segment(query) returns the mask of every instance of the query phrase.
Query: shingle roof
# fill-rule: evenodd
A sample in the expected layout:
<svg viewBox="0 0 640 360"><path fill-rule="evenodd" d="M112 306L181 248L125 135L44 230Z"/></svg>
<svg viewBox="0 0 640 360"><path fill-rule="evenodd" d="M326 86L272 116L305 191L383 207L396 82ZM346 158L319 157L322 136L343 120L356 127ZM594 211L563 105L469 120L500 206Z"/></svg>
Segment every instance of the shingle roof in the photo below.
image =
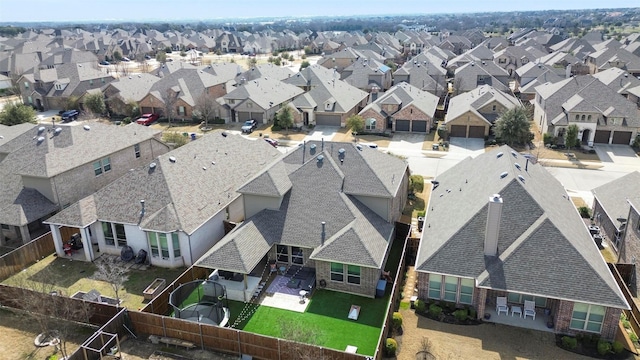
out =
<svg viewBox="0 0 640 360"><path fill-rule="evenodd" d="M594 189L592 191L596 199L602 206L608 217L612 220L614 224L618 224L617 219L622 218L627 219L629 212L629 201L636 206L640 205L640 172L635 171Z"/></svg>
<svg viewBox="0 0 640 360"><path fill-rule="evenodd" d="M260 78L248 82L231 91L222 98L226 99L243 100L249 99L254 102L263 109L269 109L275 106L291 99L298 95L302 94L304 91L296 86L288 84L276 79L266 78Z"/></svg>
<svg viewBox="0 0 640 360"><path fill-rule="evenodd" d="M427 208L427 213L416 265L416 270L476 278L480 287L597 304L619 308L629 308L587 229L561 184L539 164L531 164L520 154L512 155L511 147L504 146L473 159L468 158L438 177L438 187L432 191ZM504 202L498 240L498 257L484 256L483 250L487 216L488 200L494 194L500 194ZM577 275L581 281L574 281Z"/></svg>
<svg viewBox="0 0 640 360"><path fill-rule="evenodd" d="M402 105L402 109L412 105L430 117L434 116L439 99L438 97L426 91L423 91L409 84L403 82L392 87L372 103L366 106L360 113L362 113L371 108L378 112L381 112L380 104L387 104ZM390 116L393 114L386 114Z"/></svg>
<svg viewBox="0 0 640 360"><path fill-rule="evenodd" d="M306 94L313 99L316 104L322 104L331 99L335 99L335 106L332 112L339 113L345 113L353 109L361 102L368 97L368 93L357 88L341 80L333 79L327 82L319 82L309 91ZM297 106L297 98L293 100L293 104ZM318 112L324 111L324 108L317 108ZM308 103L308 99L304 99L304 103Z"/></svg>
<svg viewBox="0 0 640 360"><path fill-rule="evenodd" d="M446 115L445 123L450 122L469 111L472 111L492 125L493 120L479 112L480 109L493 102L498 103L508 109L514 108L520 105L516 98L494 88L488 85L483 85L473 90L456 96L450 99L449 111Z"/></svg>

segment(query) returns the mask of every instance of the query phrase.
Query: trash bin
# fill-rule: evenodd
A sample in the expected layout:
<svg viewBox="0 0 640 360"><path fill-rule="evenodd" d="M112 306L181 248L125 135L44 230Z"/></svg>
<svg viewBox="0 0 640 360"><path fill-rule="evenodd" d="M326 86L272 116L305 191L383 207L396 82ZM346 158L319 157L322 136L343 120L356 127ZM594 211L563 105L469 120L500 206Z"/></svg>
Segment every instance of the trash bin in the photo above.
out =
<svg viewBox="0 0 640 360"><path fill-rule="evenodd" d="M421 232L423 228L425 218L423 217L418 217L418 230Z"/></svg>
<svg viewBox="0 0 640 360"><path fill-rule="evenodd" d="M191 138L192 142L194 140L196 140L196 134L195 133L191 133Z"/></svg>

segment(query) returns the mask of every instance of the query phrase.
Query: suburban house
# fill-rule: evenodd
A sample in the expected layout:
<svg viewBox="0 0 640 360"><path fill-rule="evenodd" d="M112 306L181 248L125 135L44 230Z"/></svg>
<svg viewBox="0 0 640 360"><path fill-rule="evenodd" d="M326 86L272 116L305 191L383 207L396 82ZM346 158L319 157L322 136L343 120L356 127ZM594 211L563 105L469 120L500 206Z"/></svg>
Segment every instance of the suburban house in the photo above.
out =
<svg viewBox="0 0 640 360"><path fill-rule="evenodd" d="M631 264L632 270L627 283L632 291L637 294L639 286L640 268L637 263L640 258L640 172L635 171L592 190L594 196L593 213L593 223L599 227L601 233L618 256L618 264Z"/></svg>
<svg viewBox="0 0 640 360"><path fill-rule="evenodd" d="M45 222L50 225L58 255L64 256L63 245L68 239L61 239L60 227L77 228L84 245L82 254L73 255L75 260L92 261L97 257L97 252L120 255L125 246L129 246L136 254L143 250L149 255L151 265L170 268L191 265L225 235L225 224L243 221L245 213L243 199L237 188L279 157L280 152L264 141L250 141L238 135L232 135L219 131L215 131L170 152L148 159L107 186L74 203Z"/></svg>
<svg viewBox="0 0 640 360"><path fill-rule="evenodd" d="M446 61L428 53L421 53L405 63L393 73L394 84L398 84L402 82L408 83L422 90L427 91L441 98L447 91L447 85L446 78L447 72L445 68L441 66Z"/></svg>
<svg viewBox="0 0 640 360"><path fill-rule="evenodd" d="M237 190L243 197L246 220L216 244L196 262L196 266L245 275L249 298L260 280L260 274L271 264L283 274L302 271L308 275L305 286L318 287L374 298L395 234L394 222L399 219L407 197L409 174L408 165L402 160L376 150L353 143L306 142L276 162L264 167L261 172L249 178Z"/></svg>
<svg viewBox="0 0 640 360"><path fill-rule="evenodd" d="M434 117L438 103L439 98L428 92L403 82L394 86L360 111L358 114L364 118L365 126L365 132L408 131L422 133L429 133L434 125Z"/></svg>
<svg viewBox="0 0 640 360"><path fill-rule="evenodd" d="M451 137L478 138L483 138L489 135L490 129L493 125L496 119L505 111L521 105L518 99L513 96L498 90L488 85L483 85L471 91L452 97L449 104L449 110L446 115L444 123Z"/></svg>
<svg viewBox="0 0 640 360"><path fill-rule="evenodd" d="M243 84L243 83L262 78L269 78L277 80L283 80L291 77L295 73L288 67L283 67L275 65L271 63L265 64L260 64L253 66L248 70L241 73L236 76L235 80L237 84Z"/></svg>
<svg viewBox="0 0 640 360"><path fill-rule="evenodd" d="M589 333L599 334L602 339L612 340L617 333L621 311L629 306L584 223L562 185L541 165L532 163L506 145L473 158L467 158L434 179L415 267L418 274L418 298L474 306L479 317L498 323L506 316L510 316L510 325L564 334ZM507 298L503 308L495 309L499 298ZM520 311L525 317L513 321L513 315ZM530 313L522 312L524 306L534 305Z"/></svg>
<svg viewBox="0 0 640 360"><path fill-rule="evenodd" d="M24 74L18 79L18 83L24 104L28 104L44 110L65 108L65 103L72 97L78 98L85 94L88 90L95 89L99 89L115 79L112 75L109 75L95 68L95 62L89 62L85 63L69 63L57 65L55 67L42 69L36 69L34 73Z"/></svg>
<svg viewBox="0 0 640 360"><path fill-rule="evenodd" d="M389 89L393 83L392 72L390 68L380 61L361 58L343 70L341 74L341 79L353 86L364 91L370 92L374 91L385 91Z"/></svg>
<svg viewBox="0 0 640 360"><path fill-rule="evenodd" d="M503 68L508 71L509 75L513 77L515 70L533 61L542 56L546 55L546 52L542 52L534 48L527 48L520 46L510 46L495 53L493 57L493 61Z"/></svg>
<svg viewBox="0 0 640 360"><path fill-rule="evenodd" d="M278 110L296 97L305 92L296 86L285 83L277 79L269 78L259 78L242 83L223 97L225 105L229 113L228 117L234 122L243 122L247 120L254 119L260 124L265 124L271 121Z"/></svg>
<svg viewBox="0 0 640 360"><path fill-rule="evenodd" d="M510 90L508 86L509 82L509 73L492 61L485 61L477 62L473 61L460 67L455 70L455 79L453 83L453 91L457 95L463 92L470 91L481 85L489 85L501 91L509 92Z"/></svg>
<svg viewBox="0 0 640 360"><path fill-rule="evenodd" d="M330 69L334 69L340 73L346 68L355 62L363 56L360 52L350 47L347 47L340 51L334 52L329 52L325 51L326 55L322 58L318 60L317 64L326 68ZM383 56L378 60L384 61Z"/></svg>
<svg viewBox="0 0 640 360"><path fill-rule="evenodd" d="M620 94L624 97L636 103L634 96L634 90L640 87L640 79L639 79L622 69L616 67L601 71L593 75L593 76L613 90Z"/></svg>
<svg viewBox="0 0 640 360"><path fill-rule="evenodd" d="M617 144L630 145L635 138L640 124L636 105L591 75L573 77L554 83L547 83L536 87L536 95L534 105L534 119L539 125L542 132L551 134L555 137L563 138L569 125L574 124L578 126L579 130L578 139L583 143L590 146L594 143Z"/></svg>
<svg viewBox="0 0 640 360"><path fill-rule="evenodd" d="M606 47L599 49L596 46L596 51L589 54L585 60L589 68L590 73L593 74L607 69L613 67L621 68L634 76L640 76L640 57L633 54L626 50L616 47Z"/></svg>
<svg viewBox="0 0 640 360"><path fill-rule="evenodd" d="M561 69L558 69L543 63L537 63L529 62L529 63L519 68L515 71L515 80L516 82L515 93L519 93L521 101L531 101L535 99L535 87L547 83L554 83L566 78L564 75L565 71Z"/></svg>
<svg viewBox="0 0 640 360"><path fill-rule="evenodd" d="M161 80L161 78L148 73L142 73L134 76L126 77L122 77L108 84L102 90L105 100L106 105L111 113L125 115L127 104L131 102L138 104L149 94L153 85L157 82Z"/></svg>
<svg viewBox="0 0 640 360"><path fill-rule="evenodd" d="M3 188L0 199L0 222L4 236L13 239L20 239L26 243L35 236L44 233L42 221L54 213L91 194L128 172L132 167L136 167L169 150L167 145L159 141L160 131L133 124L119 127L93 122L83 126L33 126L21 125L21 133L0 145L0 182Z"/></svg>

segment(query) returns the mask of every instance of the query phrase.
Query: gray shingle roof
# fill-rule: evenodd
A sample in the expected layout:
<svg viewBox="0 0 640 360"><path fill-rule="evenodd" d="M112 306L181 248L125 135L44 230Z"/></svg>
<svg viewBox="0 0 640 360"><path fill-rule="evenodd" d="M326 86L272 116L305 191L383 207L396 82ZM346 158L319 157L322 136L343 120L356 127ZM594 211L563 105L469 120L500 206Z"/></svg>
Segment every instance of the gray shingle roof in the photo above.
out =
<svg viewBox="0 0 640 360"><path fill-rule="evenodd" d="M248 99L254 102L263 109L269 109L293 98L298 95L302 94L304 91L296 86L288 84L276 79L266 78L262 78L249 81L226 94L223 98L236 100L236 102Z"/></svg>
<svg viewBox="0 0 640 360"><path fill-rule="evenodd" d="M627 218L629 213L629 201L636 206L640 206L640 172L635 171L594 189L592 191L595 197L602 206L608 217L617 225L617 218Z"/></svg>
<svg viewBox="0 0 640 360"><path fill-rule="evenodd" d="M520 105L519 101L514 97L500 91L488 85L482 85L472 91L466 92L451 98L449 106L449 110L446 116L445 123L450 122L456 119L460 116L470 111L474 112L490 124L493 122L490 116L486 116L478 111L490 103L498 103L508 109L514 108Z"/></svg>
<svg viewBox="0 0 640 360"><path fill-rule="evenodd" d="M438 97L426 91L423 91L409 84L403 82L394 86L380 96L372 103L368 105L360 112L361 114L370 108L373 108L376 112L381 112L380 104L402 104L401 110L411 105L412 105L432 118L435 114L436 108L439 101ZM393 114L388 114L386 115L390 116Z"/></svg>
<svg viewBox="0 0 640 360"><path fill-rule="evenodd" d="M562 186L540 165L527 164L523 155L513 156L511 148L504 146L473 159L466 159L438 177L439 186L433 190L427 208L427 213L416 265L416 270L476 278L481 287L532 294L540 296L592 303L627 309L627 304L583 222ZM483 249L489 196L500 194L504 200L498 242L498 257L484 256ZM502 152L503 156L497 157L497 152ZM577 275L582 281L575 281Z"/></svg>
<svg viewBox="0 0 640 360"><path fill-rule="evenodd" d="M308 97L311 97L316 104L323 104L326 100L334 99L335 101L334 113L345 113L355 108L363 100L368 97L368 93L357 88L341 80L336 80L335 78L326 82L318 82L311 90L307 92L308 96L305 97L303 104L309 103ZM315 111L320 112L324 111L324 108L319 108ZM297 106L297 98L293 100L293 104Z"/></svg>

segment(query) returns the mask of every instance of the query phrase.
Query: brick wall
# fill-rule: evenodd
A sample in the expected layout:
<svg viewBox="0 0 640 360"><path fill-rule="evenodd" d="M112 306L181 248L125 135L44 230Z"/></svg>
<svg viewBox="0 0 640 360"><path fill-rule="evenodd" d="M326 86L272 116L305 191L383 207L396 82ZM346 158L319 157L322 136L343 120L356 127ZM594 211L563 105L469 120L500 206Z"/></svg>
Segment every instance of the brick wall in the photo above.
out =
<svg viewBox="0 0 640 360"><path fill-rule="evenodd" d="M629 263L636 264L640 257L640 215L632 206L628 217L626 229L624 233L624 238L621 246L619 263ZM633 294L637 294L638 288L640 287L638 282L640 278L640 266L634 266L635 271L633 280L632 278L630 289ZM636 262L632 261L634 256L635 256Z"/></svg>
<svg viewBox="0 0 640 360"><path fill-rule="evenodd" d="M447 123L446 125L449 132L451 132L451 126L455 125L470 126L485 126L485 136L489 135L489 126L486 121L475 114L469 111L454 119L447 119Z"/></svg>
<svg viewBox="0 0 640 360"><path fill-rule="evenodd" d="M324 279L327 284L326 289L361 295L373 298L375 295L377 282L380 279L381 271L377 269L361 267L361 281L360 285L351 284L347 283L347 275L345 269L344 280L345 281L341 282L332 281L330 274L330 262L316 261L316 277L317 281Z"/></svg>
<svg viewBox="0 0 640 360"><path fill-rule="evenodd" d="M432 127L433 123L433 119L431 115L427 114L419 109L415 105L410 105L401 109L393 115L394 120L418 120L427 121L427 133L429 133Z"/></svg>
<svg viewBox="0 0 640 360"><path fill-rule="evenodd" d="M571 317L573 312L573 302L561 300L559 300L557 310L556 310L554 319L555 323L555 332L557 333L570 335L574 336L578 333L582 333L584 332L571 329L570 328ZM602 339L610 341L615 337L620 319L621 310L614 308L607 308L600 335Z"/></svg>
<svg viewBox="0 0 640 360"><path fill-rule="evenodd" d="M383 115L372 109L367 109L360 114L360 115L366 122L366 119L372 118L376 119L376 123L375 130L366 130L364 131L371 132L377 131L380 132L384 132L386 128L386 119Z"/></svg>
<svg viewBox="0 0 640 360"><path fill-rule="evenodd" d="M616 227L613 221L617 221L617 220L609 218L607 214L604 210L601 203L595 197L593 211L594 221L596 225L600 226L601 231L606 237L609 244L613 250L617 252L620 249L617 249L614 243Z"/></svg>

